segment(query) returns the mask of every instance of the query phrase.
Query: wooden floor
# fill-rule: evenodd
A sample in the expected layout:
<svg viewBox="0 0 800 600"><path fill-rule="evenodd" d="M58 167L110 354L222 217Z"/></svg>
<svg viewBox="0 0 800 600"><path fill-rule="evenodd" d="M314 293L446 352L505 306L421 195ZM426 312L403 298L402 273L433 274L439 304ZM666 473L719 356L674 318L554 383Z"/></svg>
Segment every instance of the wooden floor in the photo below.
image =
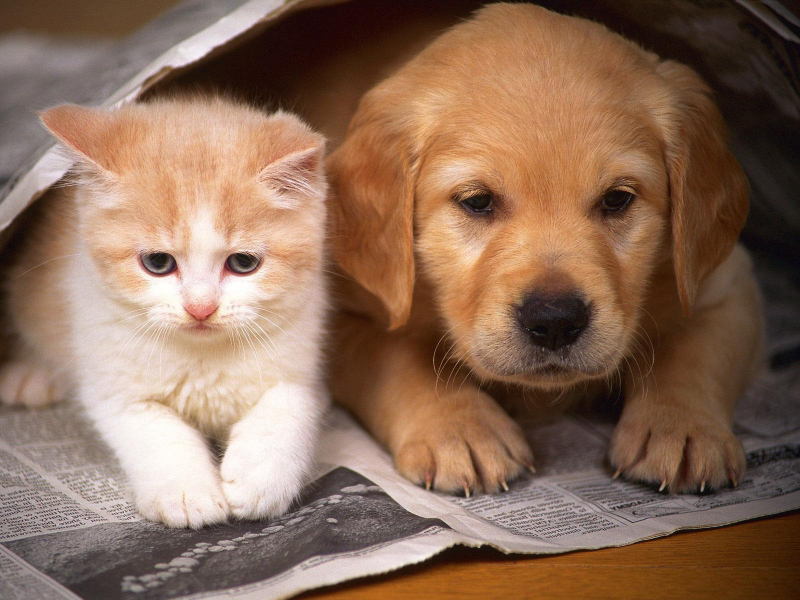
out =
<svg viewBox="0 0 800 600"><path fill-rule="evenodd" d="M607 598L632 599L684 598L721 599L800 599L800 517L799 513L715 529L683 533L626 547L542 557L503 554L490 549L454 548L420 565L403 569L393 574L369 578L306 594L303 598L347 599L486 598L598 599ZM0 0L0 30L22 29L52 34L121 36L134 30L173 4L176 0Z"/></svg>
<svg viewBox="0 0 800 600"><path fill-rule="evenodd" d="M540 557L505 555L490 549L454 548L432 560L388 575L369 578L306 594L300 597L333 600L439 598L530 598L574 600L587 599L688 599L800 599L800 512L789 515L733 525L716 529L687 532L624 547Z"/></svg>

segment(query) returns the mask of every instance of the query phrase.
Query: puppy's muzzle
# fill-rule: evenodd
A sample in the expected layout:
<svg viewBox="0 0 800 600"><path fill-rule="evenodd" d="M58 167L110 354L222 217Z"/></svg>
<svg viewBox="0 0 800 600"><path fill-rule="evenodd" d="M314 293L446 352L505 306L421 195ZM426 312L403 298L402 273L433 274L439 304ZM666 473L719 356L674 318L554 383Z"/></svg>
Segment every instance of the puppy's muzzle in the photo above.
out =
<svg viewBox="0 0 800 600"><path fill-rule="evenodd" d="M522 328L528 335L531 342L535 345L548 350L555 351L575 343L588 324L589 316L589 308L583 300L576 294L554 295L537 292L533 292L526 297L521 305L516 310L519 323Z"/></svg>

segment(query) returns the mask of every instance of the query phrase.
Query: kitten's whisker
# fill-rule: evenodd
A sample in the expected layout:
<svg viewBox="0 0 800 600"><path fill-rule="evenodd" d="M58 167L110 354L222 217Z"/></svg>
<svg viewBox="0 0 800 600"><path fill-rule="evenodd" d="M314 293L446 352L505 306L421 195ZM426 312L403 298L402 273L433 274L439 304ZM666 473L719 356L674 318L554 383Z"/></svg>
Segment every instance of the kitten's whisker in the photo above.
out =
<svg viewBox="0 0 800 600"><path fill-rule="evenodd" d="M117 356L117 362L120 359L125 351L143 329L149 325L152 321L149 317L145 322L137 326L137 327L120 350Z"/></svg>
<svg viewBox="0 0 800 600"><path fill-rule="evenodd" d="M150 310L150 308L142 308L125 314L126 316L117 320L112 322L112 324L119 324L127 321L141 316L148 313Z"/></svg>
<svg viewBox="0 0 800 600"><path fill-rule="evenodd" d="M249 345L251 349L256 366L258 371L259 379L259 388L261 393L265 392L264 391L264 387L262 373L259 359L254 345L246 329L243 329L242 332Z"/></svg>
<svg viewBox="0 0 800 600"><path fill-rule="evenodd" d="M149 367L152 356L154 351L157 344L158 337L160 336L162 325L158 324L155 329L150 335L146 344L150 344L150 350L147 361L145 367L145 372L149 372Z"/></svg>
<svg viewBox="0 0 800 600"><path fill-rule="evenodd" d="M253 328L253 322L245 321L243 325L253 336L259 343L271 360L272 359L274 361L276 357L273 353L273 349L265 344L264 338L257 330ZM268 336L266 336L266 342L272 343ZM277 348L274 349L277 351Z"/></svg>
<svg viewBox="0 0 800 600"><path fill-rule="evenodd" d="M152 343L151 349L148 358L145 371L149 371L149 366L153 353L158 346L166 327L162 322L157 328L153 337L152 335L150 340ZM161 370L159 364L159 380L161 377ZM163 349L163 343L160 348Z"/></svg>
<svg viewBox="0 0 800 600"><path fill-rule="evenodd" d="M71 253L73 254L64 255L52 258L42 262L28 269L15 277L14 279L18 279L24 276L32 271L49 263L67 258L73 257L79 255L79 253Z"/></svg>
<svg viewBox="0 0 800 600"><path fill-rule="evenodd" d="M321 269L320 272L325 273L336 276L349 281L357 281L353 277L345 273L340 272L328 269Z"/></svg>
<svg viewBox="0 0 800 600"><path fill-rule="evenodd" d="M252 333L256 340L260 343L271 360L273 367L277 369L280 379L287 379L285 372L285 365L283 360L283 356L274 342L271 338L256 321L251 320L244 323ZM263 342L267 342L271 346L268 346ZM252 328L257 326L258 330Z"/></svg>
<svg viewBox="0 0 800 600"><path fill-rule="evenodd" d="M296 337L284 329L284 327L291 327L293 324L293 320L291 320L285 316L263 308L257 307L252 307L257 314L257 319L252 320L261 320L267 323L272 328L276 329L277 331L288 339L293 339Z"/></svg>
<svg viewBox="0 0 800 600"><path fill-rule="evenodd" d="M280 318L284 318L284 325L288 325L289 323L288 319L280 315L262 308L254 307L256 311ZM282 328L279 324L274 322L268 317L262 314L258 317L263 319L271 325L277 329L283 334L289 336Z"/></svg>
<svg viewBox="0 0 800 600"><path fill-rule="evenodd" d="M234 345L232 333L230 329L229 328L225 328L224 330L229 342L229 343L233 352Z"/></svg>
<svg viewBox="0 0 800 600"><path fill-rule="evenodd" d="M255 305L250 307L251 309L269 314L284 320L286 322L288 322L288 317L280 313L269 309L263 306L259 305Z"/></svg>
<svg viewBox="0 0 800 600"><path fill-rule="evenodd" d="M159 378L163 377L162 363L163 353L164 348L167 342L167 339L172 332L173 336L175 331L176 330L168 325L164 326L165 333L164 337L162 341L161 346L159 353Z"/></svg>
<svg viewBox="0 0 800 600"><path fill-rule="evenodd" d="M261 332L265 338L267 342L271 345L274 350L276 354L276 358L280 357L280 351L276 344L271 338L267 332L255 321L251 320L249 323L256 326Z"/></svg>
<svg viewBox="0 0 800 600"><path fill-rule="evenodd" d="M244 344L242 340L241 333L238 329L235 329L234 331L236 335L236 339L240 348L242 360L245 360L245 349Z"/></svg>
<svg viewBox="0 0 800 600"><path fill-rule="evenodd" d="M139 354L137 355L137 359L141 358L144 351L155 332L153 329L158 327L158 321L152 320L150 324L141 335L138 339L136 343L139 347ZM147 341L144 341L147 334Z"/></svg>
<svg viewBox="0 0 800 600"><path fill-rule="evenodd" d="M277 329L279 333L283 336L282 344L290 344L295 351L298 351L297 342L297 336L290 334L277 324L267 317L263 315L259 315L258 319L262 319ZM276 353L280 356L282 355L277 345L269 334L261 325L256 319L250 319L249 321L259 327L275 349ZM257 309L262 311L271 312L266 309Z"/></svg>
<svg viewBox="0 0 800 600"><path fill-rule="evenodd" d="M261 343L271 360L273 365L278 371L281 378L286 379L285 374L285 364L284 357L275 343L267 333L263 331L263 330L257 322L251 321L249 326L255 338ZM270 345L272 349L264 344L265 340ZM252 328L254 326L261 330L260 332Z"/></svg>

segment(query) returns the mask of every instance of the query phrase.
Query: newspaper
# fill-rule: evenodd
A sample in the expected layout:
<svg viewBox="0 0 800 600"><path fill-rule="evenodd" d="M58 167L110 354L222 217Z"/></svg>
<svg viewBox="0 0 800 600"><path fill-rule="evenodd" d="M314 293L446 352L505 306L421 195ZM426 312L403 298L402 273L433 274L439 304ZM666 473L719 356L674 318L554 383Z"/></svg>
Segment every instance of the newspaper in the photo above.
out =
<svg viewBox="0 0 800 600"><path fill-rule="evenodd" d="M490 545L505 552L550 553L623 545L689 528L714 526L800 509L800 366L796 360L800 327L797 289L783 273L758 269L767 296L772 356L783 357L748 390L735 413L735 429L747 452L748 468L738 487L699 495L672 495L612 477L604 457L614 422L600 413L574 413L527 428L538 471L511 483L508 493L463 498L426 491L399 477L388 455L343 410L332 408L318 451L318 470L288 514L269 522L242 522L195 531L170 529L141 519L133 508L123 472L76 405L67 404L37 411L0 408L0 598L245 598L288 597L302 591L418 563L455 544L471 546ZM265 28L290 12L329 3L325 1L261 0L190 0L119 46L104 39L93 49L81 48L83 58L67 85L30 87L40 105L0 89L0 215L0 231L71 166L45 142L32 110L63 101L109 106L135 98L172 71L185 69ZM14 67L6 40L0 40L4 84L15 81L3 71ZM19 65L29 64L33 50L27 48ZM32 78L23 65L17 82Z"/></svg>
<svg viewBox="0 0 800 600"><path fill-rule="evenodd" d="M140 519L129 500L125 479L110 450L99 439L76 405L65 405L37 411L5 408L0 413L0 598L248 598L287 597L305 590L418 563L453 545L492 546L505 552L550 553L624 545L685 529L720 525L800 508L800 377L794 372L791 396L752 392L745 397L736 415L736 429L747 451L748 469L738 487L700 495L670 495L649 486L613 479L603 459L613 424L600 414L568 414L559 419L531 427L527 434L537 450L538 473L512 482L507 493L464 498L427 491L408 482L395 472L390 457L342 409L332 409L318 452L319 471L289 513L270 522L242 522L195 531L171 529ZM753 389L767 390L773 383L766 374Z"/></svg>

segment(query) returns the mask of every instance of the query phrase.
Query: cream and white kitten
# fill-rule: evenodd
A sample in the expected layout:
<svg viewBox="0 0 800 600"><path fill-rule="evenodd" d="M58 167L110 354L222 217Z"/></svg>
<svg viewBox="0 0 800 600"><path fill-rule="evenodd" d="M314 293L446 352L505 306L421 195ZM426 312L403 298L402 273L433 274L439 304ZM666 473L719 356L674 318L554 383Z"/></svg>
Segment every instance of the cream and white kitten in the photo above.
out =
<svg viewBox="0 0 800 600"><path fill-rule="evenodd" d="M327 401L321 378L321 346L327 300L323 264L326 181L323 172L324 140L294 116L279 112L270 116L217 98L128 105L112 113L65 104L42 113L43 124L77 157L77 185L57 191L36 205L6 274L7 312L14 338L10 360L0 367L0 399L7 404L42 405L72 394L80 400L103 438L114 450L130 480L138 509L144 517L175 527L198 527L235 518L252 519L277 516L289 508L311 466L320 418ZM226 448L219 465L209 440Z"/></svg>

